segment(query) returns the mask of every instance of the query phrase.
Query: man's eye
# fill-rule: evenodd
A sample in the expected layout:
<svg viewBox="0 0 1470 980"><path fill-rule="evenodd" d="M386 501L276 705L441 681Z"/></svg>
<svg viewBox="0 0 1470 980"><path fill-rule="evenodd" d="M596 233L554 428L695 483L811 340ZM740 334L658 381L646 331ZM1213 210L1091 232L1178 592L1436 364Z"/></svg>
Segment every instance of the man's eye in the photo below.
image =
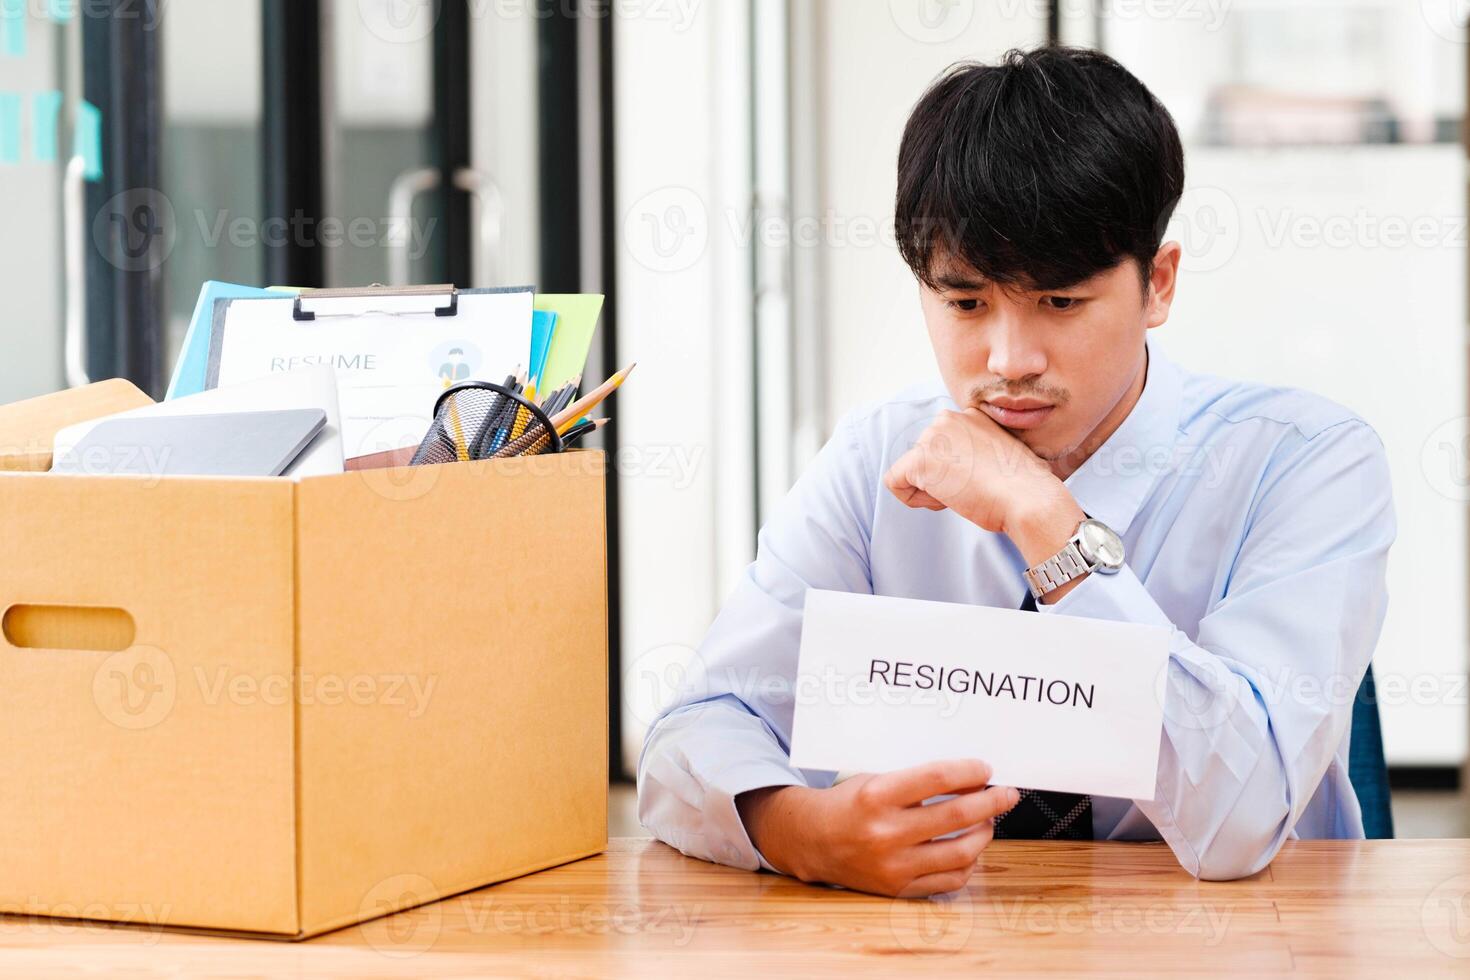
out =
<svg viewBox="0 0 1470 980"><path fill-rule="evenodd" d="M1060 296L1048 296L1043 299L1043 303L1049 308L1056 311L1063 311L1075 308L1082 302L1080 298Z"/></svg>
<svg viewBox="0 0 1470 980"><path fill-rule="evenodd" d="M964 312L973 312L978 308L979 300L973 299L959 299L946 301L950 308Z"/></svg>

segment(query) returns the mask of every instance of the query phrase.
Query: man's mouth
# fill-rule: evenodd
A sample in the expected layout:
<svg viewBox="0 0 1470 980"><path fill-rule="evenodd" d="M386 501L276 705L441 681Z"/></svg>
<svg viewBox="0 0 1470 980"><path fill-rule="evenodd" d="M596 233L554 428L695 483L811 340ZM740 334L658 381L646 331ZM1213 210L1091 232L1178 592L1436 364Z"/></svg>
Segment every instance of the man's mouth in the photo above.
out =
<svg viewBox="0 0 1470 980"><path fill-rule="evenodd" d="M1003 427L1014 429L1029 429L1040 425L1048 418L1055 406L1037 399L1022 399L1001 398L983 402L979 408Z"/></svg>

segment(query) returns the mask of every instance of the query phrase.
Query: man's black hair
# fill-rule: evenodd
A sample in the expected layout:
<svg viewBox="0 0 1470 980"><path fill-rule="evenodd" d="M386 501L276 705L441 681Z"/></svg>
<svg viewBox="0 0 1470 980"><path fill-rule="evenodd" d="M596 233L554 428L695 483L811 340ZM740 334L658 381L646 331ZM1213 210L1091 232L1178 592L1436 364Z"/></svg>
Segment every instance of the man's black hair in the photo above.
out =
<svg viewBox="0 0 1470 980"><path fill-rule="evenodd" d="M970 63L953 66L928 89L909 116L899 151L895 230L902 257L922 282L937 288L938 259L955 258L998 285L1030 289L1056 289L1074 285L1131 257L1137 260L1145 288L1168 221L1183 192L1183 149L1171 115L1140 81L1109 56L1092 50L1052 46L1029 51L1011 50L994 66Z"/></svg>

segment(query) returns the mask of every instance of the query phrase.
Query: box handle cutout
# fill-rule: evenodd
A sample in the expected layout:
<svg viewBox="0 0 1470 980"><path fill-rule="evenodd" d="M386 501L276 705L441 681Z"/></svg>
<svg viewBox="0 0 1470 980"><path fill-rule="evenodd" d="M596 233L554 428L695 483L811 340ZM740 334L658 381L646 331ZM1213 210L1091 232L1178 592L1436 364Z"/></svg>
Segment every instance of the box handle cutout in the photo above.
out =
<svg viewBox="0 0 1470 980"><path fill-rule="evenodd" d="M17 648L111 652L125 650L132 646L136 635L136 627L132 616L121 608L50 605L13 605L5 611L0 627L7 642Z"/></svg>

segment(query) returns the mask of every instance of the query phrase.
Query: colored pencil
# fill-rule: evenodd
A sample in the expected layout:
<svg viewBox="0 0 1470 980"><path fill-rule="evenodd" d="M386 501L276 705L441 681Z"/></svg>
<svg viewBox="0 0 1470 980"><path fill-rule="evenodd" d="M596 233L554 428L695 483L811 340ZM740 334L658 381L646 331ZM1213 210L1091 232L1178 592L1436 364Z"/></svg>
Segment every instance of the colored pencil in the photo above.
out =
<svg viewBox="0 0 1470 980"><path fill-rule="evenodd" d="M611 377L585 396L560 412L552 420L559 433L567 432L580 418L607 398L623 384L636 366L636 361Z"/></svg>

